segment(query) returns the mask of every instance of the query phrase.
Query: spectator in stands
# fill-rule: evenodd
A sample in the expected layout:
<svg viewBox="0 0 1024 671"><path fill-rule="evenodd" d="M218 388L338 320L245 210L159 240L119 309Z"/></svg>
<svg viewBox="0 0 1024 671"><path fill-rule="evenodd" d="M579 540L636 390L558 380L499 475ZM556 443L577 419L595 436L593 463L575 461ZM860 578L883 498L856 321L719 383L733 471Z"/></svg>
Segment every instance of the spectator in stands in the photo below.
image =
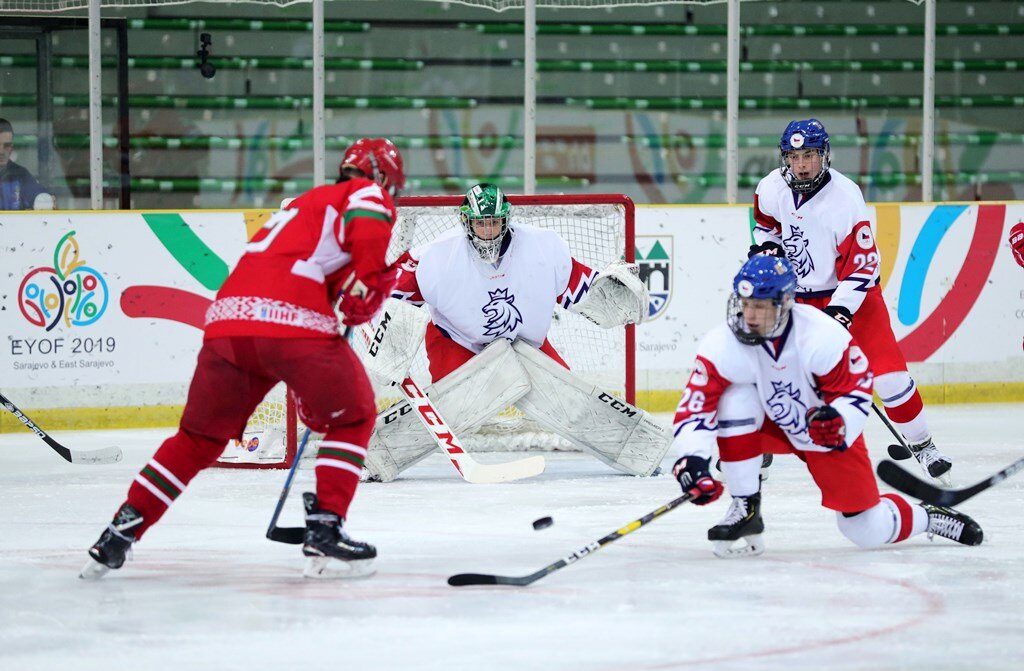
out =
<svg viewBox="0 0 1024 671"><path fill-rule="evenodd" d="M35 178L27 169L11 160L13 149L13 127L8 120L0 118L0 210L54 210L54 198Z"/></svg>

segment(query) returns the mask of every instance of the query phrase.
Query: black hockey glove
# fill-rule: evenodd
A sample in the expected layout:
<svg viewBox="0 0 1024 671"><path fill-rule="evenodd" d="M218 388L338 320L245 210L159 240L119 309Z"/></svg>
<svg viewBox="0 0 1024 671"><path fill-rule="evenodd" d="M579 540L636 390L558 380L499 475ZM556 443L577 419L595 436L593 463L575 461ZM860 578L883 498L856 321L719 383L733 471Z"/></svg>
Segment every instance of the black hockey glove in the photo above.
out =
<svg viewBox="0 0 1024 671"><path fill-rule="evenodd" d="M823 311L838 322L845 328L849 330L852 324L852 314L846 307L829 305L823 308Z"/></svg>
<svg viewBox="0 0 1024 671"><path fill-rule="evenodd" d="M817 445L841 452L846 450L848 446L845 441L846 431L845 421L840 413L833 407L827 404L819 407L809 409L806 416L810 438Z"/></svg>
<svg viewBox="0 0 1024 671"><path fill-rule="evenodd" d="M711 503L720 497L724 489L722 483L712 478L709 469L709 460L698 456L687 456L679 459L673 466L673 474L685 493L697 488L702 494L694 498L690 501L697 505L705 505Z"/></svg>
<svg viewBox="0 0 1024 671"><path fill-rule="evenodd" d="M770 256L785 257L785 253L783 247L777 243L769 241L758 245L751 245L748 251L748 259L758 254Z"/></svg>

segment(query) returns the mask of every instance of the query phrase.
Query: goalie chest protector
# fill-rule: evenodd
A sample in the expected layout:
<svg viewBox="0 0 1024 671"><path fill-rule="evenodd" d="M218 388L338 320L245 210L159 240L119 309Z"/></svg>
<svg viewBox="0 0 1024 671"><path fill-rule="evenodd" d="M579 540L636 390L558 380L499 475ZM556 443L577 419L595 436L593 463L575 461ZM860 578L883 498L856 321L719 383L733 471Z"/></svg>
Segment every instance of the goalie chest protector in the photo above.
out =
<svg viewBox="0 0 1024 671"><path fill-rule="evenodd" d="M517 223L512 230L512 241L497 267L483 261L469 242L461 228L455 229L411 254L418 259L416 278L420 292L430 309L432 321L460 344L477 353L497 338L520 339L539 347L547 336L557 299L567 288L573 261L567 243L555 232Z"/></svg>

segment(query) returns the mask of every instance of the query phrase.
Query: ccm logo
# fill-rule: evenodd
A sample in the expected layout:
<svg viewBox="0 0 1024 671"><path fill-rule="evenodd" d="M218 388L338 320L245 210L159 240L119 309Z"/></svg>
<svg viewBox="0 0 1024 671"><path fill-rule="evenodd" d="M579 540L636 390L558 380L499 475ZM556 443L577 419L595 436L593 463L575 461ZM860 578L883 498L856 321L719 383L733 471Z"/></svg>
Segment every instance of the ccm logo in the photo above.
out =
<svg viewBox="0 0 1024 671"><path fill-rule="evenodd" d="M397 408L393 409L384 416L384 424L387 425L397 420L401 417L413 411L413 409L411 405L407 403L400 403Z"/></svg>
<svg viewBox="0 0 1024 671"><path fill-rule="evenodd" d="M636 416L638 412L637 409L622 401L604 392L599 394L599 400L609 405L614 409L631 418Z"/></svg>
<svg viewBox="0 0 1024 671"><path fill-rule="evenodd" d="M385 311L374 334L373 339L368 348L368 352L371 357L376 357L379 351L379 347L383 340L389 323L391 319L391 315Z"/></svg>

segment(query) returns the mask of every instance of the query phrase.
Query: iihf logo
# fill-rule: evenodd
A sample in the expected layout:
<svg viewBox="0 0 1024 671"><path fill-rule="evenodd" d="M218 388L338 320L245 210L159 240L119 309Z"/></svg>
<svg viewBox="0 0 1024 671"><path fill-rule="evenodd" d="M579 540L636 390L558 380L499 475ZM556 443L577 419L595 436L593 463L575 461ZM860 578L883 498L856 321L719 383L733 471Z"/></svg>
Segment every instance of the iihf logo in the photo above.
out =
<svg viewBox="0 0 1024 671"><path fill-rule="evenodd" d="M487 318L484 335L496 338L509 333L513 333L522 322L522 317L520 312L514 304L514 295L509 295L508 289L498 289L488 292L490 300L481 310Z"/></svg>
<svg viewBox="0 0 1024 671"><path fill-rule="evenodd" d="M808 276L815 268L812 258L807 249L807 241L804 237L803 231L798 226L791 226L789 235L784 239L784 245L787 258L793 264L796 274L802 278Z"/></svg>
<svg viewBox="0 0 1024 671"><path fill-rule="evenodd" d="M786 383L771 381L773 393L767 401L774 423L791 435L802 433L805 429L805 417L807 409L800 399L800 389L793 389L792 383Z"/></svg>

